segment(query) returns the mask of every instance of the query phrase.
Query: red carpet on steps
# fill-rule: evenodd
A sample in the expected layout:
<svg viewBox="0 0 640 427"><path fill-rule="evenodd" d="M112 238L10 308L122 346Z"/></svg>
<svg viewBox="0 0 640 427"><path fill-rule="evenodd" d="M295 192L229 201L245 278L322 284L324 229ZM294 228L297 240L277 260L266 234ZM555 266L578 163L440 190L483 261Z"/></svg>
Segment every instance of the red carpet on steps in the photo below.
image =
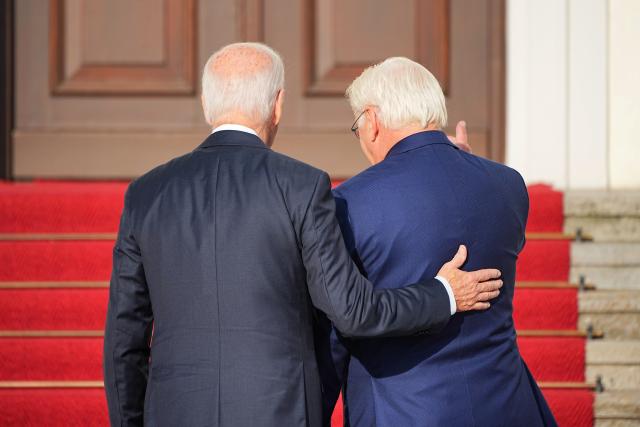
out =
<svg viewBox="0 0 640 427"><path fill-rule="evenodd" d="M522 281L567 281L569 276L570 256L570 241L564 240L528 240L518 260L517 269L517 280Z"/></svg>
<svg viewBox="0 0 640 427"><path fill-rule="evenodd" d="M46 338L39 337L35 338L6 338L0 339L0 378L4 381L94 381L102 378L102 338L77 338Z"/></svg>
<svg viewBox="0 0 640 427"><path fill-rule="evenodd" d="M108 289L104 288L76 289L4 289L0 290L0 330L48 330L52 329L67 330L100 330L104 328L108 296Z"/></svg>
<svg viewBox="0 0 640 427"><path fill-rule="evenodd" d="M17 184L0 182L0 233L15 232L39 233L46 232L107 232L117 230L120 214L123 204L123 196L128 183L92 183L88 185L80 185L76 183L54 182L41 182Z"/></svg>
<svg viewBox="0 0 640 427"><path fill-rule="evenodd" d="M560 427L571 426L580 427L593 426L593 413L594 395L592 391L581 389L582 390L564 389L546 389L543 393L553 412Z"/></svg>
<svg viewBox="0 0 640 427"><path fill-rule="evenodd" d="M0 389L0 426L44 426L77 427L100 427L109 425L103 388L73 389L48 389Z"/></svg>
<svg viewBox="0 0 640 427"><path fill-rule="evenodd" d="M560 381L571 382L583 382L585 378L585 347L583 338L575 337L518 337L518 344L521 354L534 377L537 381L556 382Z"/></svg>
<svg viewBox="0 0 640 427"><path fill-rule="evenodd" d="M528 187L530 202L530 207L527 228L530 231L543 232L559 232L563 230L564 219L563 192L553 191L548 185L537 184Z"/></svg>
<svg viewBox="0 0 640 427"><path fill-rule="evenodd" d="M99 380L102 374L101 361L102 337L78 337L68 338L38 337L0 338L0 378L4 381L37 380L48 381L71 380L84 381ZM523 356L536 379L540 381L584 381L584 346L579 338L537 337L519 337L518 342ZM551 358L556 363L548 363Z"/></svg>
<svg viewBox="0 0 640 427"><path fill-rule="evenodd" d="M109 280L111 269L111 258L114 241L0 241L0 263L3 267L0 271L0 281L57 281Z"/></svg>
<svg viewBox="0 0 640 427"><path fill-rule="evenodd" d="M0 272L0 280L108 280L111 269L111 253L114 241L0 241L0 265L4 266ZM569 266L569 241L543 241L533 240L528 242L518 263L517 278L521 281L567 281Z"/></svg>
<svg viewBox="0 0 640 427"><path fill-rule="evenodd" d="M116 232L126 183L88 183L44 182L13 184L0 182L0 233L111 233ZM34 241L4 240L0 243L0 282L107 282L110 276L113 241ZM10 288L0 288L0 331L102 330L104 323L108 293L106 288ZM100 381L102 377L101 357L102 337L8 337L0 337L0 381ZM39 425L67 426L106 425L107 421L103 390L99 388L19 388L0 388L0 426ZM560 382L583 382L585 367L585 343L583 338L556 336L519 336L518 343L522 354L537 381ZM518 287L514 299L514 320L518 330L574 330L577 326L577 290L571 289ZM567 281L569 272L570 242L553 240L529 240L520 258L517 275L518 281ZM593 393L585 389L543 389L561 426L592 426ZM562 194L544 186L533 186L529 188L531 202L528 232L561 232L563 225ZM341 409L339 404L334 414L334 426L341 426Z"/></svg>
<svg viewBox="0 0 640 427"><path fill-rule="evenodd" d="M578 302L578 292L576 288L554 289L544 288L540 289L524 288L517 288L514 294L514 321L516 328L521 330L540 329L546 330L555 329L575 329L578 322L578 313L576 309Z"/></svg>
<svg viewBox="0 0 640 427"><path fill-rule="evenodd" d="M54 232L116 232L123 203L123 196L128 184L123 182L100 182L86 183L64 182L45 182L40 182L15 184L0 181L0 233L13 232L27 232L31 233ZM562 231L563 221L563 206L562 193L553 191L548 186L536 185L529 187L530 199L530 213L528 221L528 230L542 232Z"/></svg>
<svg viewBox="0 0 640 427"><path fill-rule="evenodd" d="M0 289L0 330L18 330L22 329L39 330L55 328L66 330L98 330L104 327L108 290L104 288L74 289ZM577 291L573 289L530 289L525 288L516 290L514 301L515 311L514 316L516 326L520 329L574 329L577 322L577 314L574 308L577 303Z"/></svg>

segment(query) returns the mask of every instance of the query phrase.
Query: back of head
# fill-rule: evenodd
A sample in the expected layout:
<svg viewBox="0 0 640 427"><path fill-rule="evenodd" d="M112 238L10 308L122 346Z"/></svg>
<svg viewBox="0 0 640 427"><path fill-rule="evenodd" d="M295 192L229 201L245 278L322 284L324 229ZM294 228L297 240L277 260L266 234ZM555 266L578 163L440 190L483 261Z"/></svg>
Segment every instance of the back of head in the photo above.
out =
<svg viewBox="0 0 640 427"><path fill-rule="evenodd" d="M356 116L367 107L377 107L383 125L390 129L401 129L406 126L418 124L424 128L431 124L439 128L446 127L447 115L444 95L438 81L424 66L404 57L393 57L366 69L349 87L346 93L353 111Z"/></svg>
<svg viewBox="0 0 640 427"><path fill-rule="evenodd" d="M281 58L274 50L264 44L256 43L236 43L225 46L213 54L205 65L202 77L202 99L205 118L210 125L224 122L226 117L241 115L251 119L260 124L267 122L273 112L275 101L279 91L284 88L284 66Z"/></svg>

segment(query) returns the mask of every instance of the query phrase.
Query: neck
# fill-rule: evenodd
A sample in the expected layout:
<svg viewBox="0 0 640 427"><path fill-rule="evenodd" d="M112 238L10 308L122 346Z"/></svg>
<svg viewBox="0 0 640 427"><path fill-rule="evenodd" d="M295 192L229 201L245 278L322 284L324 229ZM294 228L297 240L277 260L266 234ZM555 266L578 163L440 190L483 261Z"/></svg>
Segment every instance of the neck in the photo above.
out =
<svg viewBox="0 0 640 427"><path fill-rule="evenodd" d="M266 123L261 124L250 118L244 115L239 114L237 115L226 115L217 120L211 124L212 129L224 124L232 124L241 125L249 128L255 131L261 140L266 144L270 139L270 130Z"/></svg>
<svg viewBox="0 0 640 427"><path fill-rule="evenodd" d="M439 128L432 124L430 124L425 127L419 126L408 126L401 129L387 129L386 131L385 140L388 141L383 147L379 161L384 160L390 150L399 142L405 138L420 132L435 130L439 130Z"/></svg>

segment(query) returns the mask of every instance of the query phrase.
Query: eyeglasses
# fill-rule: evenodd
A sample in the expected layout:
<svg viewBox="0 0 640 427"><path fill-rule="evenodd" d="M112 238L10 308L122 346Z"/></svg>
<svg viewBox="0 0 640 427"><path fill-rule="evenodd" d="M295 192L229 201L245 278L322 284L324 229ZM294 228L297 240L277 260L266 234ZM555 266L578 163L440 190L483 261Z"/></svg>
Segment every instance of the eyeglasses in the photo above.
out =
<svg viewBox="0 0 640 427"><path fill-rule="evenodd" d="M354 133L355 137L359 139L359 128L357 124L359 120L366 111L367 110L363 110L358 116L354 122L350 130Z"/></svg>

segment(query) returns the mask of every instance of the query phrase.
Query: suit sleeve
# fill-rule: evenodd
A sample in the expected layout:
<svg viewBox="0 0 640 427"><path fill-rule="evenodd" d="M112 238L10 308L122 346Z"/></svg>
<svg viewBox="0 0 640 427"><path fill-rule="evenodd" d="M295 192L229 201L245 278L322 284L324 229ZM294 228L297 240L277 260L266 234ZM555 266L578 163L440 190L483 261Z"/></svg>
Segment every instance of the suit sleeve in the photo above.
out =
<svg viewBox="0 0 640 427"><path fill-rule="evenodd" d="M349 351L338 331L327 320L328 326L325 333L327 350L322 353L322 347L316 350L323 359L319 365L323 387L323 425L330 426L332 414L347 378L350 355ZM350 225L347 202L340 196L339 191L334 190L333 194L336 206L336 216L347 251L361 273L367 276L356 249L354 233ZM344 418L345 427L348 423L348 417Z"/></svg>
<svg viewBox="0 0 640 427"><path fill-rule="evenodd" d="M129 199L130 189L126 196L117 240L113 252L113 268L110 286L110 292L104 342L104 378L111 425L124 426L143 426L144 400L147 382L150 352L150 341L153 319L150 299L141 258L140 249L132 233Z"/></svg>
<svg viewBox="0 0 640 427"><path fill-rule="evenodd" d="M439 281L432 279L402 288L374 290L372 284L360 274L351 259L342 238L336 217L335 203L330 190L330 180L323 172L319 177L305 213L301 229L301 248L303 260L307 271L307 284L313 304L319 309L326 313L333 324L344 336L359 337L409 335L444 328L450 317L449 300L447 292Z"/></svg>

